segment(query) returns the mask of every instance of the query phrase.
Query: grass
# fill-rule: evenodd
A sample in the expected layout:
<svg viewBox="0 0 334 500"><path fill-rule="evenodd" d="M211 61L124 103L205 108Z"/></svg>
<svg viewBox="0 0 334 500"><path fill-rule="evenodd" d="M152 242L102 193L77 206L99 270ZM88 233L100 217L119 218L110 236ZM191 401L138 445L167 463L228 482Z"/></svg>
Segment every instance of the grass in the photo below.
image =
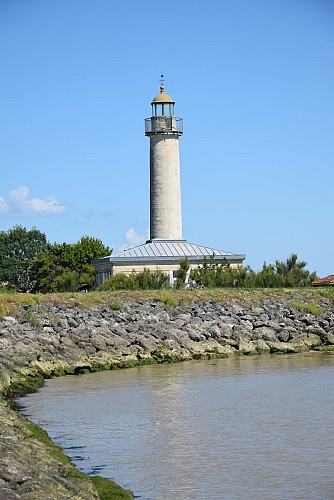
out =
<svg viewBox="0 0 334 500"><path fill-rule="evenodd" d="M36 294L4 292L0 293L0 318L7 316L17 316L22 306L37 306L42 303L49 302L56 304L66 304L83 309L88 309L96 305L107 304L113 309L121 309L123 301L131 301L137 299L160 302L168 307L174 307L183 302L211 301L228 304L235 301L257 306L262 305L264 300L269 298L278 299L282 298L293 300L298 296L299 303L318 303L321 298L326 298L334 302L334 287L323 288L273 289L244 289L234 288L187 290L153 290L131 291L96 291L85 293L76 292L72 293Z"/></svg>
<svg viewBox="0 0 334 500"><path fill-rule="evenodd" d="M307 304L295 301L293 301L291 305L292 307L293 308L297 310L302 312L309 313L317 317L318 316L323 312L325 311L323 307L318 306L318 305L313 303Z"/></svg>

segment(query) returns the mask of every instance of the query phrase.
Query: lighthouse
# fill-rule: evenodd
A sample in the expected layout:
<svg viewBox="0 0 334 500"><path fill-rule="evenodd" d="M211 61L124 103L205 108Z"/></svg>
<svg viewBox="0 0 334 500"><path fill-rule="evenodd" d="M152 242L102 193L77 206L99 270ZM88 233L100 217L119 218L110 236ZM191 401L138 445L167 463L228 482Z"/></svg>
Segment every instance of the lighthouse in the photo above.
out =
<svg viewBox="0 0 334 500"><path fill-rule="evenodd" d="M100 287L105 280L118 273L129 274L141 272L147 269L153 271L159 270L169 275L171 286L174 282L182 259L187 259L191 270L197 268L206 259L213 258L217 264L228 262L231 267L241 267L246 255L216 249L209 246L192 243L183 238L182 229L179 140L183 133L183 119L175 116L174 111L175 101L165 92L163 76L160 81L160 93L154 97L151 103L151 117L145 119L145 134L150 140L150 239L142 244L102 258L92 261L95 271L95 280L96 288Z"/></svg>
<svg viewBox="0 0 334 500"><path fill-rule="evenodd" d="M183 132L183 120L174 116L174 109L175 103L171 96L165 93L163 79L161 79L160 93L151 101L152 111L152 116L145 119L145 134L150 140L150 240L182 240L182 223L181 200L179 145L179 139Z"/></svg>

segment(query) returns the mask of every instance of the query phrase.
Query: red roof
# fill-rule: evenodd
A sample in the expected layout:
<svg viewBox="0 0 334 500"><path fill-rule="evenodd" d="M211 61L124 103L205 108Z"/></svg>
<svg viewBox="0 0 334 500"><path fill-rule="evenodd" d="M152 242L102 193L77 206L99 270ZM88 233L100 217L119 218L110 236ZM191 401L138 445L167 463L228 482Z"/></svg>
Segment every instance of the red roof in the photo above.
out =
<svg viewBox="0 0 334 500"><path fill-rule="evenodd" d="M311 283L312 286L334 286L334 275L330 275L326 277L321 279L316 280Z"/></svg>

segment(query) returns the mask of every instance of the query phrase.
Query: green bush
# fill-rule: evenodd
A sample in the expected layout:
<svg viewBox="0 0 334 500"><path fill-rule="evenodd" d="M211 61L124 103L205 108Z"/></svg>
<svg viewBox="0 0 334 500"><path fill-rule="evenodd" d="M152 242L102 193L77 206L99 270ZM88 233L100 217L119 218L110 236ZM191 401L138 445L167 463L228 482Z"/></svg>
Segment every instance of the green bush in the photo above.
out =
<svg viewBox="0 0 334 500"><path fill-rule="evenodd" d="M117 300L114 299L109 302L108 305L112 310L119 310L123 309L123 304Z"/></svg>
<svg viewBox="0 0 334 500"><path fill-rule="evenodd" d="M127 290L157 290L167 288L169 285L168 275L160 270L152 271L148 269L144 269L144 271L137 273L133 272L129 275L119 273L112 276L104 282L103 289L112 291Z"/></svg>

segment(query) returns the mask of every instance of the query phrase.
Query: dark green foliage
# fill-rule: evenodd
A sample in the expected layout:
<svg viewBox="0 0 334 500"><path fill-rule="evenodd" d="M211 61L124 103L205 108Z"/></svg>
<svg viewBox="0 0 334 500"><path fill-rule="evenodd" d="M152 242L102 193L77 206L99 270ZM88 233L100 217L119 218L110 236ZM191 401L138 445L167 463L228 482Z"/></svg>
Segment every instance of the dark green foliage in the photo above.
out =
<svg viewBox="0 0 334 500"><path fill-rule="evenodd" d="M8 231L0 231L0 285L21 292L54 292L75 291L77 286L84 283L93 289L94 283L94 269L91 264L91 260L105 256L111 253L110 249L102 244L101 240L84 235L76 244L52 244L48 243L45 234L34 228L29 231L25 228L20 226L16 226Z"/></svg>
<svg viewBox="0 0 334 500"><path fill-rule="evenodd" d="M103 288L105 290L109 290L113 291L120 290L133 290L137 289L135 286L135 282L132 274L130 275L123 274L119 273L112 276L107 280L104 281Z"/></svg>
<svg viewBox="0 0 334 500"><path fill-rule="evenodd" d="M213 288L227 286L233 286L234 276L232 276L226 272L229 268L229 264L226 259L220 264L216 262L213 255L208 259L204 258L201 266L198 266L198 268L191 271L191 278L196 284L196 286L207 288Z"/></svg>
<svg viewBox="0 0 334 500"><path fill-rule="evenodd" d="M187 258L180 260L179 266L180 266L176 276L177 280L176 281L176 287L177 289L184 288L185 286L185 282L188 270L189 270L189 263Z"/></svg>
<svg viewBox="0 0 334 500"><path fill-rule="evenodd" d="M245 268L240 267L236 268L231 268L227 262L221 264L215 263L213 255L209 260L204 259L203 264L196 269L191 271L191 278L195 281L196 286L208 288L225 287L264 288L275 288L298 287L310 286L311 282L318 278L315 272L311 273L305 269L307 262L298 260L297 254L293 254L284 262L276 260L274 265L264 263L261 271L256 273L248 266Z"/></svg>
<svg viewBox="0 0 334 500"><path fill-rule="evenodd" d="M298 257L297 254L292 253L290 257L284 262L276 260L274 265L264 263L262 270L254 276L255 286L260 287L299 287L310 286L311 282L318 278L315 272L311 273L305 269L308 262L302 261L298 261Z"/></svg>
<svg viewBox="0 0 334 500"><path fill-rule="evenodd" d="M161 289L165 288L168 284L168 275L159 270L151 271L148 269L144 269L144 271L136 274L134 277L138 285L138 289L144 290L155 289Z"/></svg>
<svg viewBox="0 0 334 500"><path fill-rule="evenodd" d="M115 291L118 290L158 290L168 288L169 284L168 275L160 270L151 271L148 269L144 269L144 271L137 273L133 272L128 275L117 273L104 282L103 289Z"/></svg>
<svg viewBox="0 0 334 500"><path fill-rule="evenodd" d="M103 245L102 241L92 237L84 236L77 243L71 244L66 243L58 244L49 244L48 249L37 256L33 262L31 270L34 280L33 292L56 292L75 291L80 284L87 284L89 289L94 287L94 269L90 261L110 254L111 250Z"/></svg>
<svg viewBox="0 0 334 500"><path fill-rule="evenodd" d="M34 228L29 231L25 228L21 226L16 226L8 231L0 231L0 281L8 287L16 290L20 292L24 292L31 291L34 285L34 279L31 272L32 261L40 254L47 249L48 245L45 234Z"/></svg>

